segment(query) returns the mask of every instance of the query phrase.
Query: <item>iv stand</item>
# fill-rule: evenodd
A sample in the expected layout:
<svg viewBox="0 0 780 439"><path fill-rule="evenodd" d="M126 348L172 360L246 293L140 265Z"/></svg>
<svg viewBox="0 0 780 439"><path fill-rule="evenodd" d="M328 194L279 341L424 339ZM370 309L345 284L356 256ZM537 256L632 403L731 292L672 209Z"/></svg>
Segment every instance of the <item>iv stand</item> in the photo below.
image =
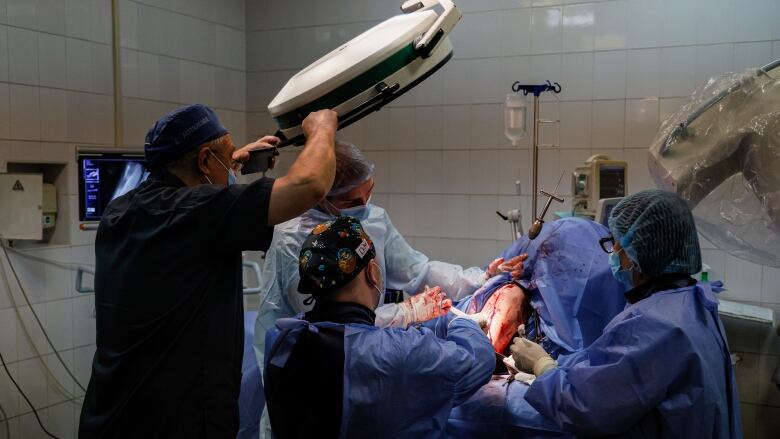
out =
<svg viewBox="0 0 780 439"><path fill-rule="evenodd" d="M532 173L532 214L533 218L538 218L537 213L537 199L539 191L538 186L538 179L539 127L540 123L539 114L539 98L540 94L547 91L551 91L557 94L561 92L562 88L558 82L552 83L548 80L545 84L537 85L526 85L516 82L512 85L512 91L516 93L522 91L525 96L532 92L534 96L534 108L533 145L532 160L533 164Z"/></svg>

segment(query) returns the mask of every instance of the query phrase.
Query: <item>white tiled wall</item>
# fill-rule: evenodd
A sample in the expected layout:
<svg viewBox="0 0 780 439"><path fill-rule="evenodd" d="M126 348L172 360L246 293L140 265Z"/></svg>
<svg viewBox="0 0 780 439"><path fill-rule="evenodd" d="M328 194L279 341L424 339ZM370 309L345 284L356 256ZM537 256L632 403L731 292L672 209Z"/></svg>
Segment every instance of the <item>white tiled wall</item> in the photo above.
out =
<svg viewBox="0 0 780 439"><path fill-rule="evenodd" d="M560 143L560 147L541 151L541 187L552 188L560 177L592 154L603 153L630 161L630 190L651 187L643 152L662 119L676 109L697 84L716 74L761 65L780 56L780 2L773 0L462 0L456 2L465 15L452 36L456 56L441 72L384 110L344 131L342 137L361 146L377 165L375 201L389 210L395 223L414 246L430 256L466 265L483 264L508 243L509 229L493 212L521 207L527 227L530 216L530 152L528 139L514 149L503 136L503 99L512 82L537 83L548 79L563 84L559 103L545 95L542 116L561 119L560 131L542 131L542 141ZM120 25L124 144L139 147L150 124L163 113L184 103L201 102L214 106L238 142L275 130L264 108L284 82L301 67L383 19L397 13L400 0L120 0ZM47 161L69 164L57 181L60 225L50 247L25 250L27 254L68 263L94 263L93 233L77 231L74 145L111 145L114 139L110 0L0 0L0 171L6 162ZM77 423L80 390L63 371L15 287L10 291L0 284L0 349L12 374L41 410L43 423L59 437L74 437ZM93 298L72 293L73 273L20 256L11 256L25 289L55 348L83 385L87 383L94 344ZM732 348L744 358L738 370L746 437L772 437L780 412L780 393L767 380L780 358L778 339L766 327L727 321ZM730 288L727 297L772 307L780 313L780 270L755 265L732 258L704 243L704 256L715 278L722 278ZM14 438L41 436L30 410L0 370L0 404L10 417L9 425ZM280 171L293 161L293 151L281 156ZM565 176L561 192L570 197L569 182ZM516 180L521 181L522 195L515 195Z"/></svg>
<svg viewBox="0 0 780 439"><path fill-rule="evenodd" d="M198 102L213 107L238 144L246 140L246 39L244 15L244 0L217 1L213 0L120 0L121 24L122 91L124 108L124 142L128 145L142 146L145 132L160 115L182 105Z"/></svg>
<svg viewBox="0 0 780 439"><path fill-rule="evenodd" d="M521 207L526 228L530 219L530 152L528 139L515 149L503 137L503 100L513 82L540 83L548 79L564 85L559 104L544 95L543 116L561 119L560 131L542 131L542 143L559 140L560 148L543 150L540 155L540 186L552 190L562 172L566 174L561 186L568 202L555 210L570 209L569 173L591 155L601 153L629 161L629 184L631 192L654 186L646 168L645 152L662 119L675 110L694 89L713 75L764 65L780 56L780 5L777 0L615 0L597 1L565 0L455 0L465 15L452 34L454 58L444 69L386 109L345 130L340 137L361 146L377 166L375 202L388 209L396 225L416 247L433 257L468 265L483 264L508 243L509 229L494 213ZM248 133L259 134L275 130L264 108L291 75L334 47L397 12L401 0L290 1L247 1L247 51ZM728 321L733 350L744 355L740 376L756 380L752 391L742 390L746 437L767 436L780 412L780 393L766 378L780 359L780 339L765 326L742 328ZM704 259L731 289L724 296L772 307L780 313L780 271L747 263L725 255L705 242ZM515 180L521 180L522 197L515 196Z"/></svg>
<svg viewBox="0 0 780 439"><path fill-rule="evenodd" d="M0 0L0 172L6 172L6 163L49 162L67 165L56 181L59 207L57 230L49 246L23 249L27 255L63 263L94 265L94 232L78 231L75 146L111 146L114 142L111 0ZM244 0L120 0L122 93L124 109L124 145L139 147L151 123L168 110L186 103L202 102L213 106L238 143L246 140L246 97ZM0 351L13 376L38 410L45 427L59 438L75 438L83 392L66 373L22 297L7 264L0 262ZM88 383L95 341L94 296L74 292L75 274L70 270L13 254L10 258L36 313L56 349L83 387ZM44 438L26 402L21 398L4 371L0 369L0 406L6 413L12 438ZM0 418L0 438L5 438L5 422ZM9 277L11 292L3 281L3 273Z"/></svg>

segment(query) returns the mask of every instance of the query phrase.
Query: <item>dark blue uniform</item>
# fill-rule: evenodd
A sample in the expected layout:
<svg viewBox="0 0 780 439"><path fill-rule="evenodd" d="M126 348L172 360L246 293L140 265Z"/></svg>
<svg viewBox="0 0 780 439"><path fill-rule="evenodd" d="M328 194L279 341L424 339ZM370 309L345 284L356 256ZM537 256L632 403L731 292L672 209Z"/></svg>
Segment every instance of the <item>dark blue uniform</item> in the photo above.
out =
<svg viewBox="0 0 780 439"><path fill-rule="evenodd" d="M267 226L268 209L273 179L262 179L248 185L187 187L177 178L165 172L157 172L138 188L112 202L103 217L96 237L96 274L97 350L81 415L79 437L167 437L235 437L238 427L237 402L241 377L243 334L243 313L241 259L241 250L267 250L274 229Z"/></svg>

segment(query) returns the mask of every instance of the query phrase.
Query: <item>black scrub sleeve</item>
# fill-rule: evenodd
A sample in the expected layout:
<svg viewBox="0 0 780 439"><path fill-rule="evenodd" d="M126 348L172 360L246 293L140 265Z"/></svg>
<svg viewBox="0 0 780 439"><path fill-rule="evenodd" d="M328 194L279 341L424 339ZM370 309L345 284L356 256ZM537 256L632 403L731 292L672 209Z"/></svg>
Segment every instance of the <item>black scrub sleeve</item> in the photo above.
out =
<svg viewBox="0 0 780 439"><path fill-rule="evenodd" d="M207 210L211 220L207 221L213 229L210 234L213 238L213 244L218 250L233 251L255 250L266 251L270 244L273 235L274 227L268 225L268 214L272 188L275 180L271 178L263 178L247 185L236 184L226 188L210 202Z"/></svg>

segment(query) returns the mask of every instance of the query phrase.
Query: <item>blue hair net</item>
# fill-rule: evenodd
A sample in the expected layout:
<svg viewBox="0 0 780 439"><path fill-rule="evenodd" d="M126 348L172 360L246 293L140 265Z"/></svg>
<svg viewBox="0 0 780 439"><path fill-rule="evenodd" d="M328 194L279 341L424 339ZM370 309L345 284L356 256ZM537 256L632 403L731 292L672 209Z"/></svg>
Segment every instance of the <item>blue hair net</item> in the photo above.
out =
<svg viewBox="0 0 780 439"><path fill-rule="evenodd" d="M701 270L701 253L695 223L691 212L684 200L672 192L655 189L642 191L624 198L612 211L608 223L612 235L636 265L640 272L650 277L671 273L694 274Z"/></svg>
<svg viewBox="0 0 780 439"><path fill-rule="evenodd" d="M147 133L144 146L147 167L151 169L158 168L178 158L203 144L228 134L227 130L221 123L212 109L199 103L174 110L159 119Z"/></svg>
<svg viewBox="0 0 780 439"><path fill-rule="evenodd" d="M334 184L327 196L336 196L344 194L357 187L369 179L372 175L374 171L374 166L356 146L345 142L338 141L335 148L336 162L336 172Z"/></svg>

